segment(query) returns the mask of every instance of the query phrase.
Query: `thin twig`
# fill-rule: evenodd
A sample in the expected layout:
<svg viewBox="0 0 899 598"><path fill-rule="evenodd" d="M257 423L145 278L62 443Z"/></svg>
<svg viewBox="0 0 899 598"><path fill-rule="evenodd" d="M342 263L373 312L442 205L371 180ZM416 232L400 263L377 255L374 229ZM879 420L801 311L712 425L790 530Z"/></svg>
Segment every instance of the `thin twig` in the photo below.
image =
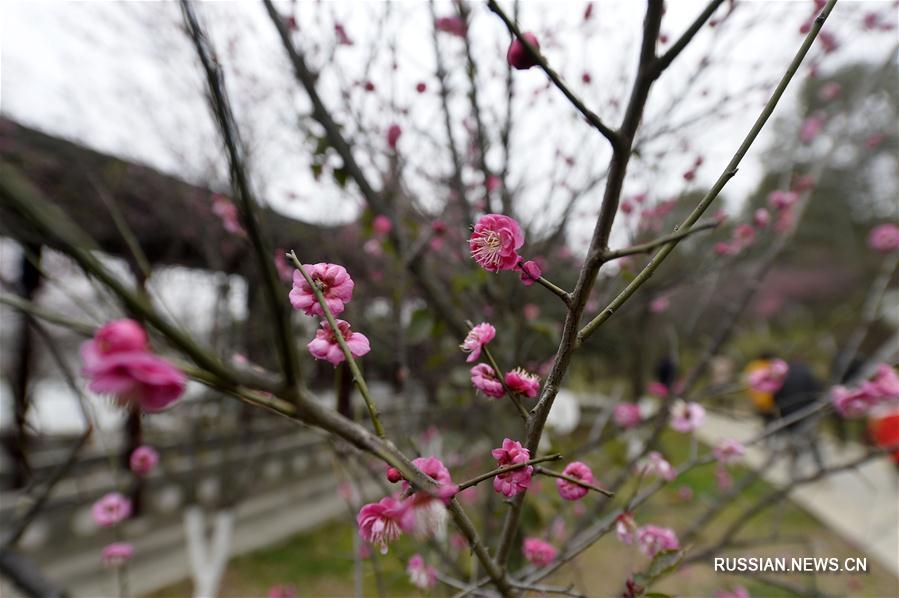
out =
<svg viewBox="0 0 899 598"><path fill-rule="evenodd" d="M712 0L688 28L672 45L664 54L657 59L653 66L657 78L674 60L692 40L711 16L725 0Z"/></svg>
<svg viewBox="0 0 899 598"><path fill-rule="evenodd" d="M571 91L558 74L550 66L539 50L523 37L523 33L515 23L499 6L495 0L488 0L488 8L496 14L504 23L512 35L520 41L552 82L578 111L583 115L590 125L597 129L611 144L614 148L618 146L621 140L619 134L603 123L597 114L588 108L580 98Z"/></svg>
<svg viewBox="0 0 899 598"><path fill-rule="evenodd" d="M608 490L599 487L572 476L557 472L541 467L536 467L535 470L536 473L550 477L561 479L599 493L609 497L613 497L614 493Z"/></svg>
<svg viewBox="0 0 899 598"><path fill-rule="evenodd" d="M500 467L475 477L460 484L458 486L460 492L468 488L476 485L483 481L503 474L512 471L540 463L551 461L556 461L562 458L562 454L554 454L532 459L525 462Z"/></svg>
<svg viewBox="0 0 899 598"><path fill-rule="evenodd" d="M517 267L522 271L522 276L526 276L530 279L544 287L561 299L566 306L570 309L571 305L571 294L556 285L545 278L541 276L534 278L524 269L524 262L518 262Z"/></svg>
<svg viewBox="0 0 899 598"><path fill-rule="evenodd" d="M695 233L705 230L716 228L720 221L715 220L706 222L700 223L686 230L677 230L672 233L647 242L616 250L609 250L603 254L603 261L609 261L636 254L648 253L662 245L672 241L678 241Z"/></svg>
<svg viewBox="0 0 899 598"><path fill-rule="evenodd" d="M359 367L351 351L338 326L335 318L320 287L305 269L293 250L286 255L294 264L314 293L324 313L326 319L331 329L331 333L337 341L343 353L356 385L366 404L376 434L383 439L386 435L379 418L379 413Z"/></svg>
<svg viewBox="0 0 899 598"><path fill-rule="evenodd" d="M482 350L495 373L498 380L514 405L522 418L526 423L528 418L528 412L519 399L516 393L509 388L505 381L502 371L499 367L492 353L487 346L483 346Z"/></svg>

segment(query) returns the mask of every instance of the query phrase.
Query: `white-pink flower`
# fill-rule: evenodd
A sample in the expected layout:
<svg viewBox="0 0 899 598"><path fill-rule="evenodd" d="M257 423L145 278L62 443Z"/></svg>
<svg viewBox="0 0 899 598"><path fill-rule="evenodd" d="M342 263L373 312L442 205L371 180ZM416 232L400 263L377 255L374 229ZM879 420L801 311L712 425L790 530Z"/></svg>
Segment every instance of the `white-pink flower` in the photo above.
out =
<svg viewBox="0 0 899 598"><path fill-rule="evenodd" d="M464 340L460 347L463 352L470 353L465 362L471 363L479 359L483 347L493 340L496 334L496 330L494 326L486 322L482 322L471 329Z"/></svg>
<svg viewBox="0 0 899 598"><path fill-rule="evenodd" d="M91 509L91 515L94 522L101 527L111 527L123 521L129 517L131 513L131 501L119 492L112 492L106 494L95 502Z"/></svg>
<svg viewBox="0 0 899 598"><path fill-rule="evenodd" d="M316 359L325 360L336 366L345 360L345 356L333 331L327 321L322 321L314 339L307 344L307 348L312 356ZM351 331L349 322L338 319L336 321L340 333L347 345L352 356L356 358L363 356L370 352L370 344L368 338L363 334Z"/></svg>
<svg viewBox="0 0 899 598"><path fill-rule="evenodd" d="M409 501L401 500L389 496L382 498L379 502L366 504L360 510L356 518L360 537L367 542L379 546L382 554L387 554L388 544L395 540L405 531L411 530L414 523L414 519Z"/></svg>
<svg viewBox="0 0 899 598"><path fill-rule="evenodd" d="M702 425L705 419L705 409L697 403L693 402L688 403L678 398L671 407L671 417L670 422L672 429L684 433L692 432Z"/></svg>
<svg viewBox="0 0 899 598"><path fill-rule="evenodd" d="M120 567L129 561L133 557L134 551L132 544L121 542L115 542L104 547L102 551L101 558L103 565L110 567Z"/></svg>
<svg viewBox="0 0 899 598"><path fill-rule="evenodd" d="M720 441L714 448L713 453L716 459L723 464L731 464L739 460L745 454L746 450L744 446L738 441L731 438Z"/></svg>
<svg viewBox="0 0 899 598"><path fill-rule="evenodd" d="M632 514L628 512L624 512L616 518L616 535L621 542L625 544L632 544L636 538L637 526Z"/></svg>
<svg viewBox="0 0 899 598"><path fill-rule="evenodd" d="M768 197L769 206L779 211L785 210L791 207L799 200L799 196L796 192L780 190L775 190L770 193Z"/></svg>
<svg viewBox="0 0 899 598"><path fill-rule="evenodd" d="M755 226L761 229L766 228L770 222L770 214L767 209L763 208L759 208L754 212L753 217L753 222Z"/></svg>
<svg viewBox="0 0 899 598"><path fill-rule="evenodd" d="M406 569L411 583L415 586L424 590L432 588L436 585L436 570L433 566L426 564L422 556L418 554L414 554L409 560Z"/></svg>
<svg viewBox="0 0 899 598"><path fill-rule="evenodd" d="M637 540L642 552L648 556L653 557L658 553L665 550L675 550L679 548L679 541L674 531L668 528L649 524L637 530Z"/></svg>
<svg viewBox="0 0 899 598"><path fill-rule="evenodd" d="M336 316L343 312L347 303L351 300L354 287L354 282L344 267L339 265L327 263L318 263L312 265L304 264L303 269L321 291L328 307L332 314ZM289 294L290 302L294 309L302 311L307 315L316 315L324 318L325 313L312 288L298 269L293 271L293 287Z"/></svg>
<svg viewBox="0 0 899 598"><path fill-rule="evenodd" d="M657 451L653 451L648 454L639 467L646 475L655 475L667 481L671 481L676 477L676 473L672 465L666 460L662 454Z"/></svg>

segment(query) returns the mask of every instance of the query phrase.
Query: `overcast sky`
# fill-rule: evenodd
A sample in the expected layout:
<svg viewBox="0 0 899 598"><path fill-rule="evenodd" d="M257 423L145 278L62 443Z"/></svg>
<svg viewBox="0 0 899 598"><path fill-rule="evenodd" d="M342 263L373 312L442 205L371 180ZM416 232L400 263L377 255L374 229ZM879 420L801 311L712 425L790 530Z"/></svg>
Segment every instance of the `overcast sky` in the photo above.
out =
<svg viewBox="0 0 899 598"><path fill-rule="evenodd" d="M191 47L178 27L181 17L176 3L74 2L37 2L9 1L2 6L2 113L8 117L114 154L126 156L197 182L222 181L224 161L202 95L202 83ZM383 2L301 2L294 8L300 31L296 38L322 73L320 88L357 142L356 157L374 169L384 164L383 130L394 121L405 127L400 148L408 158L408 187L427 205L431 177L447 175L449 166L436 83L428 3L410 0L391 4L387 17ZM802 38L798 28L812 14L813 3L808 0L764 2L743 0L722 27L707 28L657 84L643 120L648 131L672 122L697 119L682 137L663 138L652 150L669 152L657 164L648 151L632 168L624 194L647 191L657 200L685 189L681 175L698 154L706 159L693 185L706 188L716 177L751 124ZM360 205L355 193L340 190L326 179L317 183L310 174L310 146L294 125L307 106L290 75L272 26L260 3L203 3L200 9L228 72L228 84L253 157L254 178L263 196L281 211L304 219L338 221L353 219ZM597 1L591 21L583 22L584 3L554 0L523 2L520 23L538 34L548 59L603 118L617 125L634 70L644 2ZM605 170L608 145L576 115L557 91L545 89L545 75L534 69L515 73L516 101L511 182L521 187L519 201L525 215L550 219L563 196L559 182L577 185ZM504 108L504 55L509 37L501 22L480 3L472 4L474 51L480 66L479 84L488 137L496 140ZM895 3L841 1L825 27L837 37L841 48L821 62L822 72L856 58L882 62L897 34L865 34L858 27L864 14L874 11L896 22ZM454 92L454 120L461 139L468 111L461 41L444 34L441 39ZM763 135L726 192L732 210L759 179L759 160L771 135ZM661 30L674 40L706 3L693 0L670 2ZM802 80L797 78L776 116L796 119L793 96ZM578 211L587 218L596 213L600 189L584 197ZM704 55L714 64L693 86L686 83ZM334 22L342 23L355 44L335 46ZM367 77L377 84L375 93L366 94L357 83ZM437 16L452 14L451 3L436 3ZM418 96L413 88L419 80L428 83L429 92ZM488 156L494 169L500 167L501 154L493 150ZM389 40L395 40L397 69L392 69ZM557 156L559 152L576 160L570 168ZM575 228L576 238L590 230L587 224ZM593 78L588 86L579 80L585 71Z"/></svg>

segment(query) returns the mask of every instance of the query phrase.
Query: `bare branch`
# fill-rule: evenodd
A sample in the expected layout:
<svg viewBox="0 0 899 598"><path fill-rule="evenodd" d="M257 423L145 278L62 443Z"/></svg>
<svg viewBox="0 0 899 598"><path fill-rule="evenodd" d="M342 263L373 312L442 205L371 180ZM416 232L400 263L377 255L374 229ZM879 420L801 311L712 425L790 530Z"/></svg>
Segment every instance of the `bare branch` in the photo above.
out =
<svg viewBox="0 0 899 598"><path fill-rule="evenodd" d="M603 254L603 261L609 261L636 254L648 253L662 245L672 241L678 241L695 233L705 230L712 229L718 226L719 220L714 220L702 223L699 223L687 230L677 231L647 242L629 247L616 250L609 250Z"/></svg>
<svg viewBox="0 0 899 598"><path fill-rule="evenodd" d="M657 59L653 66L654 74L657 78L670 65L692 40L712 15L725 0L711 0L706 7L682 35L673 44L664 54Z"/></svg>
<svg viewBox="0 0 899 598"><path fill-rule="evenodd" d="M614 496L614 493L610 491L586 482L575 477L556 472L542 467L538 467L534 470L540 474L555 478L561 479L599 493L609 497Z"/></svg>

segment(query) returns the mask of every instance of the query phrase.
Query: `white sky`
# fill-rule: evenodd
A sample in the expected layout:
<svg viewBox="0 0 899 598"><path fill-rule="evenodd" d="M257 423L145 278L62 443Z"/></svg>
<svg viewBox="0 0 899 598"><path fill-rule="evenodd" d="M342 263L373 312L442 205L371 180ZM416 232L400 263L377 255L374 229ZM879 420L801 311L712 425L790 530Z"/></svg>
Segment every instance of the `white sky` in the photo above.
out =
<svg viewBox="0 0 899 598"><path fill-rule="evenodd" d="M178 28L181 16L176 3L10 1L2 3L2 113L25 123L196 181L222 183L224 161L202 95L203 86L189 42ZM356 142L356 158L373 173L386 164L383 132L392 121L404 125L400 148L407 160L407 188L426 206L439 207L446 189L433 187L433 177L448 175L449 164L436 84L429 9L423 0L393 2L384 21L386 3L353 1L300 2L295 8L300 29L296 39L310 54L310 62L322 71L320 89ZM693 185L708 187L726 163L800 43L799 25L812 13L812 1L743 1L724 26L705 30L656 85L643 122L647 130L703 115L684 135L658 140L631 169L624 194L645 191L662 200L685 189L681 175L698 153L706 159ZM359 212L357 193L338 189L327 177L316 183L309 171L311 145L294 124L308 105L291 77L273 29L260 3L203 3L200 9L227 69L228 83L252 155L256 187L278 210L306 220L347 221ZM584 123L537 69L515 73L516 97L511 182L522 187L516 201L526 222L539 215L538 225L548 226L562 205L561 181L576 186L606 169L608 144ZM521 25L537 33L549 60L602 118L614 125L619 121L635 64L644 2L597 1L591 22L583 24L583 2L547 0L522 3ZM479 86L488 136L496 146L504 107L504 56L509 34L483 3L472 4L474 49L480 67ZM842 48L822 62L822 71L853 59L883 60L897 33L863 33L858 24L865 13L875 11L896 22L894 3L841 1L825 27L839 39ZM454 95L452 106L458 140L466 138L463 123L469 113L460 40L441 34ZM725 193L733 210L756 184L768 135L764 134ZM694 0L670 2L661 30L674 40L706 3ZM572 236L575 245L592 228L601 188L582 198ZM775 116L795 119L793 96L802 81L797 78ZM712 66L694 86L685 85L704 55L712 56ZM342 23L356 44L335 47L334 20ZM378 89L367 95L356 84L368 74ZM396 39L397 70L391 69L388 42ZM497 149L487 155L492 167L499 168L502 156ZM426 81L430 89L423 96L413 92L416 81ZM437 3L437 15L452 14L451 3ZM557 153L577 158L570 172ZM711 114L716 106L731 106L725 116ZM470 167L466 179L475 184L480 173ZM588 87L579 80L585 70L594 78ZM372 47L379 48L368 70Z"/></svg>

